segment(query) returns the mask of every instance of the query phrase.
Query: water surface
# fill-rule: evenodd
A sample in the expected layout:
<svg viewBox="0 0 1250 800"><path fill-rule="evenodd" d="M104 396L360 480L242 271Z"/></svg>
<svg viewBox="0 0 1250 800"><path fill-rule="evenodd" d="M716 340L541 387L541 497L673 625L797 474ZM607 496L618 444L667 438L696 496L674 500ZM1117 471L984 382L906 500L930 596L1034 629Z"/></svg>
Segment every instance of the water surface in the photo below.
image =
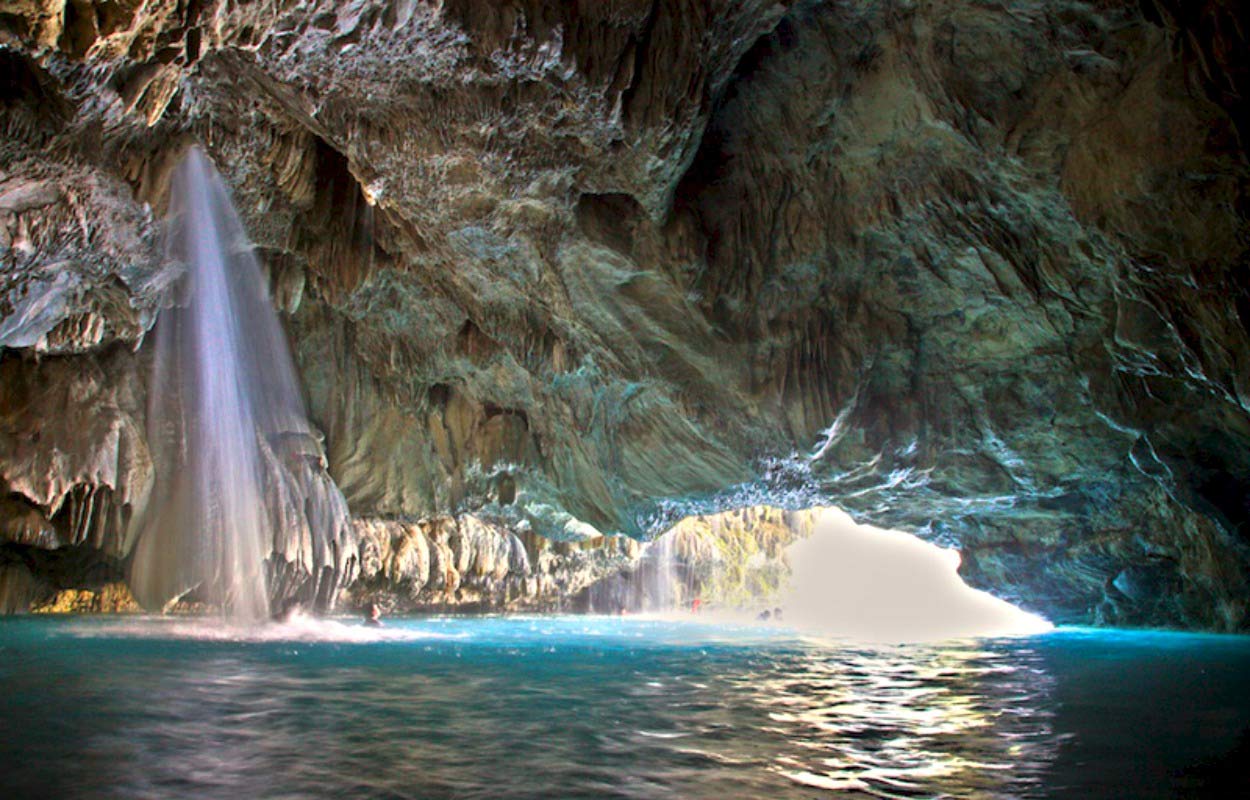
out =
<svg viewBox="0 0 1250 800"><path fill-rule="evenodd" d="M393 621L379 633L349 622L302 624L246 636L185 620L13 618L0 621L0 679L4 686L0 749L0 779L6 797L127 798L538 798L1109 797L1230 796L1229 781L1242 780L1250 722L1250 638L1062 629L1039 637L901 646L861 646L814 640L783 629L653 619L577 617L478 617Z"/></svg>

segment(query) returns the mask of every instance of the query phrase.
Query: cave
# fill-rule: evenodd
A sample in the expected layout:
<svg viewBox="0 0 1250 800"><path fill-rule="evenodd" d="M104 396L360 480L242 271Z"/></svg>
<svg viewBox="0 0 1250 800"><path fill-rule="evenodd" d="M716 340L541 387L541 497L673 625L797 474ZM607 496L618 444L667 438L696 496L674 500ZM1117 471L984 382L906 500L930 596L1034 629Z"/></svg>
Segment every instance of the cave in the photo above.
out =
<svg viewBox="0 0 1250 800"><path fill-rule="evenodd" d="M10 707L0 737L6 796L252 796L1221 796L1244 793L1250 698L1235 677L1250 666L1250 81L1243 5L1236 0L950 0L763 0L152 2L11 3L0 16L0 653ZM868 530L894 531L943 556L943 577L1055 628L922 636L871 614L866 596L894 598L929 579L890 577L903 555L854 567L818 546L835 516L843 545ZM360 669L360 705L333 705L326 730L370 717L377 746L347 745L298 717L304 692L356 691L336 668ZM281 686L270 717L225 734L268 683ZM152 651L166 646L179 658L210 654L204 673L174 674ZM213 236L186 209L197 190L213 208ZM810 616L782 598L797 584L816 587ZM205 309L226 309L209 328L177 327ZM187 697L215 716L201 739ZM906 622L928 610L922 600L890 613ZM421 694L419 709L397 719L398 699ZM533 688L559 682L569 695L558 701Z"/></svg>

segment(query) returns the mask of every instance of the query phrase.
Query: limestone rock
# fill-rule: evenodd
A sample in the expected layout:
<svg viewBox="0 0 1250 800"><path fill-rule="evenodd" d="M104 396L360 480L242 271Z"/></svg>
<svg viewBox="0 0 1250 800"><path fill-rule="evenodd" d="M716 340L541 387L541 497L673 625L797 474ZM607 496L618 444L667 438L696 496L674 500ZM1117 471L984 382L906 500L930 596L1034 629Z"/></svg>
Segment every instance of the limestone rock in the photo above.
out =
<svg viewBox="0 0 1250 800"><path fill-rule="evenodd" d="M361 607L375 601L392 611L404 612L452 609L500 610L549 610L566 608L570 598L605 576L626 566L636 550L619 537L598 537L582 542L554 543L543 537L523 537L501 524L473 515L424 519L413 523L373 519L356 520L361 550L360 578L346 590L348 606Z"/></svg>
<svg viewBox="0 0 1250 800"><path fill-rule="evenodd" d="M788 511L768 506L753 506L724 512L689 517L647 544L625 568L600 578L575 597L575 608L598 613L691 611L696 600L701 610L755 612L761 608L773 608L788 585L791 568L785 548L811 534L820 510Z"/></svg>
<svg viewBox="0 0 1250 800"><path fill-rule="evenodd" d="M143 335L177 275L155 247L170 167L190 140L202 141L229 177L286 319L333 477L357 519L492 519L524 541L528 573L513 543L475 524L425 522L429 577L415 543L390 567L376 535L362 529L361 585L411 585L449 597L529 595L558 592L559 543L618 532L647 539L687 515L769 502L794 508L827 504L961 548L968 579L1057 619L1246 630L1250 570L1250 291L1247 287L1247 72L1241 6L1231 0L935 2L505 2L112 3L110 14L80 13L94 4L23 1L0 18L0 240L0 479L13 514L0 527L13 542L95 541L104 553L125 554L118 526L142 483ZM318 562L347 572L351 559L325 548ZM54 421L41 407L78 415L74 423Z"/></svg>
<svg viewBox="0 0 1250 800"><path fill-rule="evenodd" d="M25 613L35 604L51 596L53 590L27 567L22 564L13 563L0 565L0 614Z"/></svg>
<svg viewBox="0 0 1250 800"><path fill-rule="evenodd" d="M138 613L142 610L124 583L112 583L101 587L98 591L69 589L60 591L47 602L32 604L32 610L36 613L50 614L117 613Z"/></svg>

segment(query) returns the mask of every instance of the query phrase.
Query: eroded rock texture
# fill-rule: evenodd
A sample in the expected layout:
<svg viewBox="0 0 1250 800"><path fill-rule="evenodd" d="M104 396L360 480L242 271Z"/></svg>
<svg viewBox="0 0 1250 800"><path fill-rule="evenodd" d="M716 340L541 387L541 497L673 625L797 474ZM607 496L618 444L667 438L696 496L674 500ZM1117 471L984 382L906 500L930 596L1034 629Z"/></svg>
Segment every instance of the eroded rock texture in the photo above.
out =
<svg viewBox="0 0 1250 800"><path fill-rule="evenodd" d="M458 517L437 517L410 524L397 521L367 520L357 522L361 551L361 575L348 592L349 603L360 608L373 601L391 611L464 610L562 610L570 607L570 599L606 574L627 568L636 559L639 548L635 539L591 535L582 539L557 542L522 529L520 533L470 514Z"/></svg>
<svg viewBox="0 0 1250 800"><path fill-rule="evenodd" d="M843 505L861 517L959 545L970 580L1060 619L1245 630L1250 569L1247 228L1245 8L1234 0L723 2L716 0L353 2L25 2L0 12L0 353L0 474L7 551L87 541L115 558L127 553L116 533L144 476L142 339L176 274L155 245L169 170L188 141L202 141L228 176L286 316L316 422L325 430L331 472L358 518L412 520L476 508L501 525L556 539L584 538L590 528L640 536L687 512L758 502Z"/></svg>
<svg viewBox="0 0 1250 800"><path fill-rule="evenodd" d="M752 506L714 514L689 516L647 544L625 568L600 578L573 597L573 607L596 613L689 611L756 615L760 610L779 608L791 584L792 567L788 547L812 534L821 511L816 509L789 511L767 506Z"/></svg>

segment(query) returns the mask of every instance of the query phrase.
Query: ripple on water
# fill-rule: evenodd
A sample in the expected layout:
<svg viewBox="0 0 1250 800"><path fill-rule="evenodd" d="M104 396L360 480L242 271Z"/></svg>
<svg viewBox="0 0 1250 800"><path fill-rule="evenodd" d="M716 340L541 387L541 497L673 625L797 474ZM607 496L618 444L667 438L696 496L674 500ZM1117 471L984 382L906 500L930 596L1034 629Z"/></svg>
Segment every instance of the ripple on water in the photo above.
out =
<svg viewBox="0 0 1250 800"><path fill-rule="evenodd" d="M417 629L410 627L367 626L360 623L297 614L284 621L258 625L237 625L230 622L200 617L121 617L98 620L84 620L68 627L67 632L77 636L89 638L118 638L158 639L245 643L289 642L366 644L384 642L404 642L424 639L453 637L457 635Z"/></svg>
<svg viewBox="0 0 1250 800"><path fill-rule="evenodd" d="M7 656L0 668L10 706L0 736L0 766L15 797L37 794L88 798L163 797L566 798L808 798L825 793L886 798L946 796L986 797L1039 795L1067 738L1055 721L1061 702L1053 665L1033 640L955 642L940 646L872 647L812 643L785 631L684 624L669 621L551 618L395 621L380 631L341 621L247 635L205 631L203 623L86 620L63 624L0 625Z"/></svg>

